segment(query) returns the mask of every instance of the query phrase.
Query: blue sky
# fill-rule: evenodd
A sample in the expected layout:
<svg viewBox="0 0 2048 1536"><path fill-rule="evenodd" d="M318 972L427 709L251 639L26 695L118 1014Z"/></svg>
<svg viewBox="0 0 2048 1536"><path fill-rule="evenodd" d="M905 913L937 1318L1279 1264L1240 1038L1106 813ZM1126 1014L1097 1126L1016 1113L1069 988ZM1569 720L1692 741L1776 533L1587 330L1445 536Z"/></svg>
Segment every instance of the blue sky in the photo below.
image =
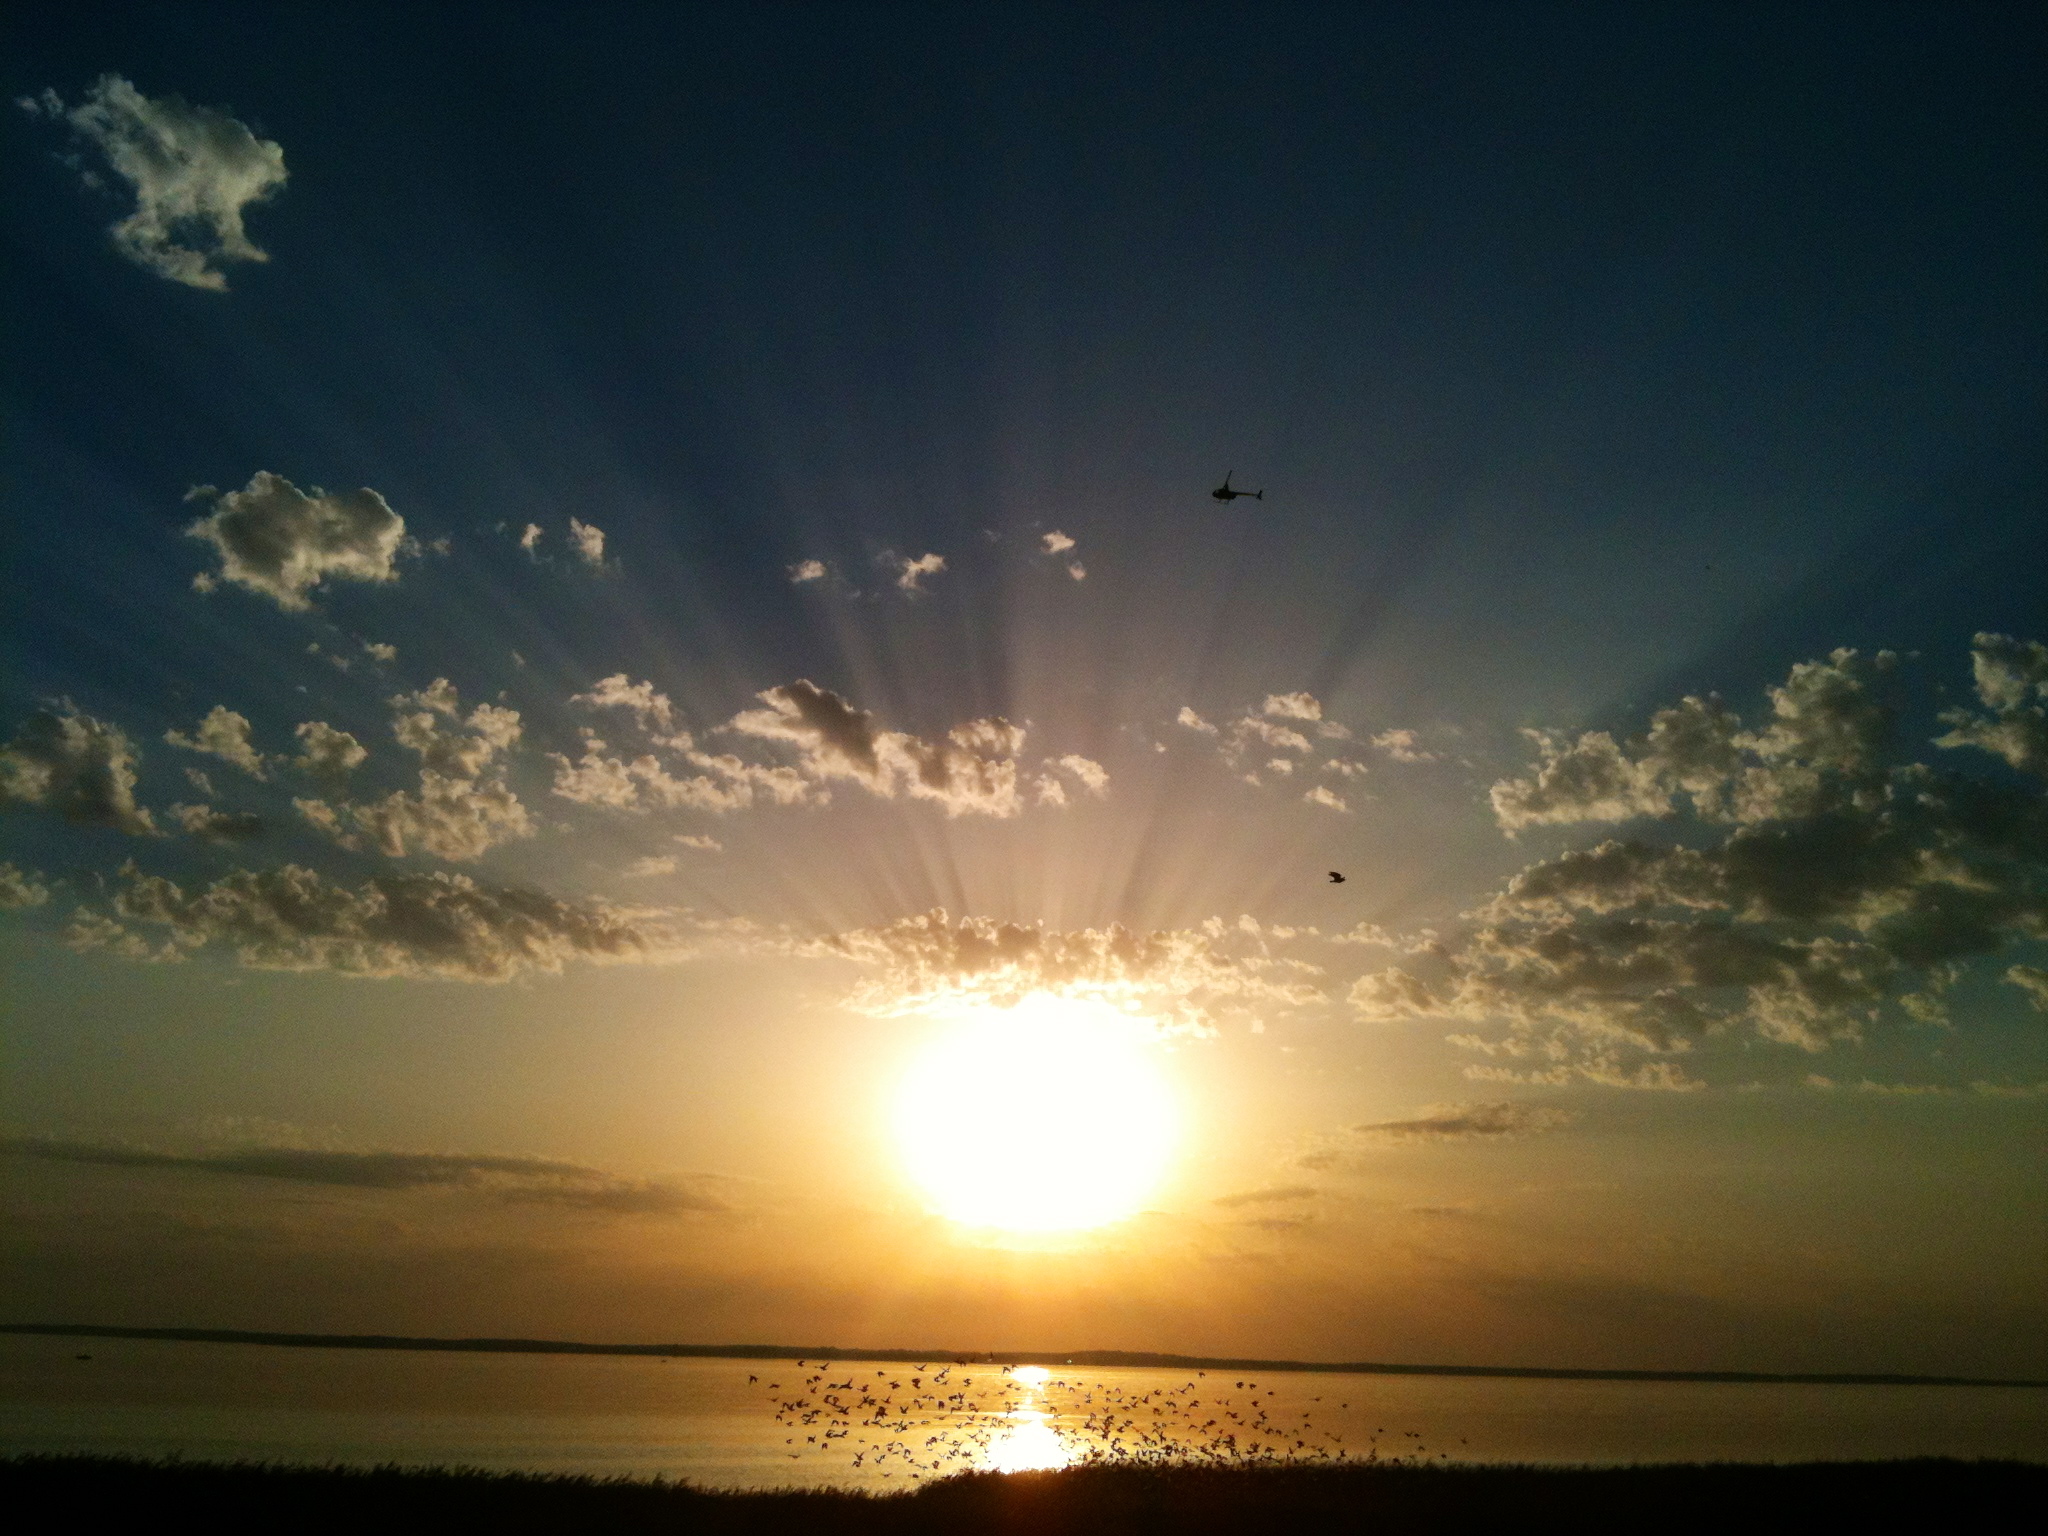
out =
<svg viewBox="0 0 2048 1536"><path fill-rule="evenodd" d="M1899 1316L1940 1314L1930 1351L1998 1358L2038 1323L2040 1181L2019 1176L2048 1069L2032 977L2047 963L2034 737L2048 693L2039 23L2007 7L1398 9L275 8L109 6L8 22L6 582L6 952L21 1040L0 1110L37 1220L163 1193L257 1200L274 1186L221 1171L223 1145L485 1159L418 1195L450 1235L526 1155L597 1171L553 1188L710 1190L576 1234L491 1229L507 1254L573 1247L614 1280L694 1221L694 1258L668 1279L721 1327L878 1336L909 1280L848 1300L783 1216L810 1199L853 1221L856 1170L907 1273L979 1273L987 1255L926 1216L861 1108L818 1148L796 1125L826 1102L877 1103L937 1006L1037 989L1110 995L1170 1039L1197 1146L1125 1244L1128 1286L1082 1297L1056 1254L1031 1311L963 1312L961 1324L1140 1347L1558 1354L1640 1364L1717 1336L1653 1321L1710 1314L1789 1359L1818 1335L1730 1251L1689 1264L1645 1259L1680 1168L1782 1134L1812 1171L1913 1134L1942 1189L2002 1180L1979 1216L1928 1211L1906 1185L1730 1175L1743 1243L1834 1209L1856 1324L1828 1359L1875 1365ZM154 1240L109 1236L120 1262L29 1221L15 1311L41 1313L97 1263L99 1310L146 1321ZM1469 1296L1320 1338L1278 1318L1356 1282L1365 1253L1400 1280ZM668 1314L574 1291L505 1283L479 1317L626 1336ZM1177 1245L1279 1278L1199 1321L1162 1290ZM1875 1237L1967 1224L1983 1262L1951 1282L1893 1274ZM308 1327L341 1302L224 1279L186 1310ZM1562 1156L1612 1192L1567 1256L1527 1237L1571 1178L1528 1170ZM223 528L289 542L320 521L348 548L236 574ZM1649 735L1658 711L1717 694L1737 716L1692 757ZM281 1274L312 1244L404 1268L301 1212L269 1238ZM466 937L364 917L373 898L451 911L477 889ZM258 259L171 213L193 187L239 213ZM1622 1322L1570 1299L1591 1271L1648 1296ZM123 176L119 135L169 133L175 166ZM291 927L286 879L340 907ZM125 810L104 799L109 751L137 775ZM133 1167L85 1155L118 1145L189 1160ZM313 722L364 755L318 763ZM467 1321L456 1301L376 1327ZM1621 969L1563 977L1567 944ZM1226 469L1264 500L1210 500ZM1415 1212L1471 1207L1453 1234Z"/></svg>

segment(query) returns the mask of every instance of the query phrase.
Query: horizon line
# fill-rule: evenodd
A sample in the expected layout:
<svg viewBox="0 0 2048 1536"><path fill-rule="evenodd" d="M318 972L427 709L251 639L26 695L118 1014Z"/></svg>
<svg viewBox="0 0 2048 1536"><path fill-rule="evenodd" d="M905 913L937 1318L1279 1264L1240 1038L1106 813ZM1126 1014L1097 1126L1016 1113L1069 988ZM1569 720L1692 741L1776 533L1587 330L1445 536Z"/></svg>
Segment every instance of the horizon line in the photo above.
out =
<svg viewBox="0 0 2048 1536"><path fill-rule="evenodd" d="M243 1330L60 1323L0 1323L0 1334L226 1343L279 1347L377 1349L471 1353L519 1353L838 1361L947 1362L956 1365L1055 1365L1142 1368L1233 1369L1325 1374L1396 1375L1530 1379L1690 1382L1742 1384L1926 1386L2048 1389L2048 1380L1875 1372L1785 1372L1297 1361L1114 1350L1008 1351L800 1346L772 1344L597 1343L526 1338L292 1333Z"/></svg>

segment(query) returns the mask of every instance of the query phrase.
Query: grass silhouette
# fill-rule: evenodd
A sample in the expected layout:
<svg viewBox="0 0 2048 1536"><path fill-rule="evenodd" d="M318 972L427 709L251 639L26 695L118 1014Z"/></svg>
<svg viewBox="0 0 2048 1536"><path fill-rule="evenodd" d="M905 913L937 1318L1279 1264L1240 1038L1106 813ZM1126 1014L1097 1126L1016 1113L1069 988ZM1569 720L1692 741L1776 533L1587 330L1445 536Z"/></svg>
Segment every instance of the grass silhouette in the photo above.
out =
<svg viewBox="0 0 2048 1536"><path fill-rule="evenodd" d="M193 1522L223 1533L260 1530L381 1536L420 1531L518 1536L544 1532L752 1536L981 1533L1043 1536L1320 1530L1448 1533L1774 1531L1837 1531L1856 1523L1915 1523L1926 1529L1985 1529L2004 1511L2040 1508L2048 1497L2048 1464L1940 1459L1786 1464L1685 1464L1590 1468L1472 1465L1168 1466L1101 1463L1045 1473L965 1473L897 1494L824 1491L713 1492L670 1481L448 1469L320 1467L81 1456L27 1456L0 1461L0 1501L17 1512L44 1511L16 1529L142 1530Z"/></svg>

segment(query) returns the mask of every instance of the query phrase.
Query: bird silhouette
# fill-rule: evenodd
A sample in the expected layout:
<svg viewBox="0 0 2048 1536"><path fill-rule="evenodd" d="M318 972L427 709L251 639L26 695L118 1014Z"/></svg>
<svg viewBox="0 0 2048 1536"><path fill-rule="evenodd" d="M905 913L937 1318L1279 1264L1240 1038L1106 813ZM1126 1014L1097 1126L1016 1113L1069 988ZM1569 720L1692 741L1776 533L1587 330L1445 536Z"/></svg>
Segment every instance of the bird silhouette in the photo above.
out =
<svg viewBox="0 0 2048 1536"><path fill-rule="evenodd" d="M1328 873L1329 882L1333 884L1341 884L1346 882L1346 877L1341 873L1333 870Z"/></svg>

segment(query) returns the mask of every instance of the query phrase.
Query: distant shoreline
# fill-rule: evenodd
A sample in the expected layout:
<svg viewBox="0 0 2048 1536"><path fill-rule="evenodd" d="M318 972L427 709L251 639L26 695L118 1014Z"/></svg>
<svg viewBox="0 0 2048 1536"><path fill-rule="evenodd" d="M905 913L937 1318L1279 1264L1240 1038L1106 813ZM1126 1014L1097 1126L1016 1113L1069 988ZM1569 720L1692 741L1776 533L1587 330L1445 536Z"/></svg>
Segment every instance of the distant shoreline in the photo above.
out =
<svg viewBox="0 0 2048 1536"><path fill-rule="evenodd" d="M1317 1362L1118 1351L962 1351L954 1349L869 1349L769 1344L612 1344L512 1338L444 1338L380 1335L279 1333L216 1329L123 1327L91 1324L0 1323L0 1334L221 1343L284 1347L484 1353L601 1355L780 1360L915 1362L1258 1371L1267 1372L1601 1381L1858 1386L2048 1388L2048 1380L1985 1378L1884 1373L1788 1373L1437 1365L1378 1362Z"/></svg>

